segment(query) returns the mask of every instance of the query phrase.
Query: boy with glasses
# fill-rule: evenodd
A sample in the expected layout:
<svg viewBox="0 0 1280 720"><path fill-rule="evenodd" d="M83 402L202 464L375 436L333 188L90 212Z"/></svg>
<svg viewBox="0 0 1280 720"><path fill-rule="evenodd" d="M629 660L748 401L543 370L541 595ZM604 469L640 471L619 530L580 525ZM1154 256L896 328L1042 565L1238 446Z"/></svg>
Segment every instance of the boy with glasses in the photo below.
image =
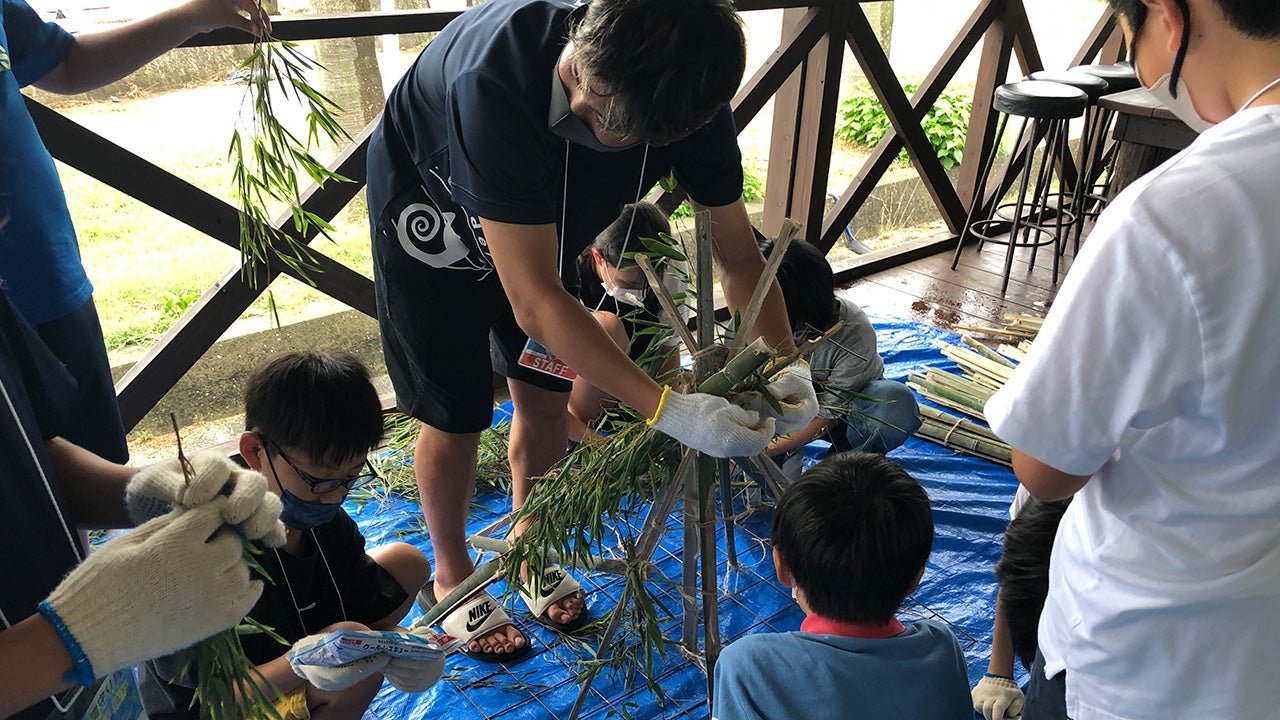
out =
<svg viewBox="0 0 1280 720"><path fill-rule="evenodd" d="M286 538L282 547L267 550L257 557L272 581L249 615L298 647L313 642L311 636L337 630L393 630L430 576L430 565L420 550L405 543L388 544L366 553L364 537L340 505L350 490L378 478L366 458L384 434L381 405L364 365L348 354L303 352L282 355L268 361L250 376L245 392L246 430L240 438L240 452L247 465L267 476L268 488L282 499ZM386 678L399 689L420 693L439 676L440 665L421 661L393 660L379 654L320 672L292 666L286 654L289 648L264 635L242 636L245 653L281 697L276 706L282 718L360 718ZM194 668L185 652L148 663L141 673L144 704L150 718L198 717L199 707L192 707Z"/></svg>

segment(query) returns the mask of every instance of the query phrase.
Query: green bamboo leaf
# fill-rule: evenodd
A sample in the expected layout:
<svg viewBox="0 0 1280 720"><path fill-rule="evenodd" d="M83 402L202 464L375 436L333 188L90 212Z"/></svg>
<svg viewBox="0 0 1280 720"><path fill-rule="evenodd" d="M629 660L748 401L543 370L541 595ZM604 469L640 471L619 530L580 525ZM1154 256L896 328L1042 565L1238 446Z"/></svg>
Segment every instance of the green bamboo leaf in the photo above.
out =
<svg viewBox="0 0 1280 720"><path fill-rule="evenodd" d="M675 248L657 239L641 237L639 239L646 249L653 253L663 257L682 262L687 261L686 256Z"/></svg>

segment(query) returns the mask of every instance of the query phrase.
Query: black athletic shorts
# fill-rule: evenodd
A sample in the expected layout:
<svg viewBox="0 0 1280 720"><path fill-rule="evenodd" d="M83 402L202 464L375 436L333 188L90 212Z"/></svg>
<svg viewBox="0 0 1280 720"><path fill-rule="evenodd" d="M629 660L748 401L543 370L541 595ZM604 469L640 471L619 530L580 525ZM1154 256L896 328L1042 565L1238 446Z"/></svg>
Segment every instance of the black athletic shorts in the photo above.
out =
<svg viewBox="0 0 1280 720"><path fill-rule="evenodd" d="M478 221L451 200L443 182L432 176L430 189L418 185L397 195L380 210L370 209L374 219L372 244L378 317L385 360L400 411L443 431L455 433L478 432L490 426L493 416L493 372L548 390L568 393L571 382L517 364L528 338L516 322L485 245Z"/></svg>

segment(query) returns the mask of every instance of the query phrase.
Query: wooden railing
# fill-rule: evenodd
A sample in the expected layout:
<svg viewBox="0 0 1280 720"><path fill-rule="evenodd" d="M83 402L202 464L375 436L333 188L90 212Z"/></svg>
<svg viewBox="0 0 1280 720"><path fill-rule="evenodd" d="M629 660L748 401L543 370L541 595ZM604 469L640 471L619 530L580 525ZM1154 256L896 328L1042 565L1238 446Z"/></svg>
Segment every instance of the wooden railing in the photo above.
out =
<svg viewBox="0 0 1280 720"><path fill-rule="evenodd" d="M801 219L807 228L821 228L807 236L827 252L904 147L950 232L864 256L840 274L841 279L872 273L954 245L978 181L979 162L993 146L995 122L990 100L1015 56L1024 74L1044 67L1021 0L979 0L977 7L912 97L907 97L861 6L878 0L737 0L740 12L785 8L783 38L776 49L732 100L737 128L743 128L776 97L765 200L764 231L776 230L785 216ZM27 105L53 157L237 250L240 216L236 208L28 98ZM280 274L296 275L291 269L272 262L247 279L238 264L229 268L116 385L125 426L133 428ZM893 125L831 209L825 212L844 49L848 44ZM952 184L925 135L921 120L980 41L982 45L970 123L958 183ZM310 40L440 31L459 11L420 10L278 19L272 31L281 40ZM331 165L336 172L355 181L310 188L304 194L305 208L330 221L363 189L370 123ZM375 313L372 281L313 248L320 271L311 277L319 290L372 317ZM1113 20L1108 11L1084 41L1072 64L1093 61L1114 62L1119 48ZM1003 194L1026 149L1019 148L981 197L984 203ZM197 37L185 44L190 47L248 43L248 34L224 29ZM299 238L288 214L275 221L281 230L308 244L315 232ZM683 196L678 188L659 200L670 211Z"/></svg>

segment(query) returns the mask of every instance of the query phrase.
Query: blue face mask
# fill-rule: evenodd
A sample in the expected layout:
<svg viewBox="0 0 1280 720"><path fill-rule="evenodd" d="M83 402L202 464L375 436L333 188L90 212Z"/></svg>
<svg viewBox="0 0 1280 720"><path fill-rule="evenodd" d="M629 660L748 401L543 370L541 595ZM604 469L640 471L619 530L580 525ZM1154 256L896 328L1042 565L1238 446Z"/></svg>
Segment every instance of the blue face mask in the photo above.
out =
<svg viewBox="0 0 1280 720"><path fill-rule="evenodd" d="M334 518L341 507L341 503L326 503L303 500L280 486L282 506L281 521L287 526L299 530L308 530L326 524Z"/></svg>

